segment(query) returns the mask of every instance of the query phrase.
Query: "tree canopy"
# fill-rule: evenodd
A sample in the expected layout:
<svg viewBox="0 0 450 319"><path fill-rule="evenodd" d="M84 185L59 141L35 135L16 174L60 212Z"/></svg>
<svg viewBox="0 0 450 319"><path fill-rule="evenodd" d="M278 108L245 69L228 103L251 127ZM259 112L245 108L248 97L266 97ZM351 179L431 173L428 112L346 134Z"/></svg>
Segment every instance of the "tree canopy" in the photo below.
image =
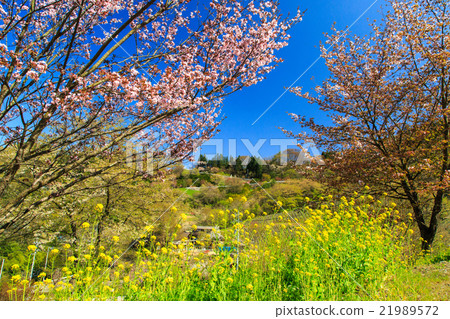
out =
<svg viewBox="0 0 450 319"><path fill-rule="evenodd" d="M448 193L450 181L449 142L450 128L449 124L450 40L450 29L449 0L410 0L404 1L390 0L390 9L381 23L374 23L371 36L361 37L338 30L328 37L329 50L322 46L322 55L332 76L316 89L316 94L302 93L301 88L291 90L329 114L334 124L330 126L322 125L301 115L293 115L294 121L311 130L315 143L331 154L322 170L333 172L338 178L326 179L328 183L370 184L379 193L386 191L393 197L407 200L410 204L426 250L432 243L436 233L438 216L442 210L443 197ZM304 140L305 135L290 134Z"/></svg>
<svg viewBox="0 0 450 319"><path fill-rule="evenodd" d="M14 1L2 2L0 9L0 70L1 74L0 93L0 194L1 198L0 221L0 234L32 219L30 211L44 203L73 192L82 181L101 174L126 161L125 157L114 157L115 161L105 161L103 166L89 166L99 156L112 158L127 141L133 140L134 145L143 145L144 152L151 150L154 158L168 154L175 161L186 158L191 151L193 144L211 137L220 121L219 112L223 97L242 88L259 82L281 60L274 55L276 51L287 45L288 36L286 31L301 18L301 13L289 20L282 20L275 1L241 1L225 0L208 2L208 6L198 9L188 0L158 0L144 1L112 0L42 0Z"/></svg>

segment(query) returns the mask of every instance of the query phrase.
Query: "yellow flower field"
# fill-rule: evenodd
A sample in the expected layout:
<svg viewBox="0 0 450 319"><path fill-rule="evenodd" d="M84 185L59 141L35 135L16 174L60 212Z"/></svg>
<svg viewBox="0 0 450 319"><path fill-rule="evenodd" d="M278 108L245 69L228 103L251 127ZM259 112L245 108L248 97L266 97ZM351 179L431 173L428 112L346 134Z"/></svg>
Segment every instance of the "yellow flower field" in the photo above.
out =
<svg viewBox="0 0 450 319"><path fill-rule="evenodd" d="M407 268L409 261L406 247L411 247L410 238L414 232L399 217L394 205L382 205L371 198L357 195L349 199L343 197L338 201L333 201L332 197L323 198L312 207L307 207L298 211L285 211L280 203L273 214L257 217L243 209L223 210L211 217L210 224L221 226L202 238L161 243L156 241L152 227L146 227L135 247L123 253L118 246L119 236L114 236L110 239L111 245L95 249L87 235L86 241L75 248L68 244L51 251L48 269L30 283L28 279L30 263L22 266L14 265L12 270L13 274L8 282L8 295L11 300L244 300L381 300L396 298L389 289L395 274ZM29 261L36 248L29 246ZM184 212L179 222L186 219ZM246 198L242 198L239 205L245 202ZM89 234L89 226L83 229Z"/></svg>

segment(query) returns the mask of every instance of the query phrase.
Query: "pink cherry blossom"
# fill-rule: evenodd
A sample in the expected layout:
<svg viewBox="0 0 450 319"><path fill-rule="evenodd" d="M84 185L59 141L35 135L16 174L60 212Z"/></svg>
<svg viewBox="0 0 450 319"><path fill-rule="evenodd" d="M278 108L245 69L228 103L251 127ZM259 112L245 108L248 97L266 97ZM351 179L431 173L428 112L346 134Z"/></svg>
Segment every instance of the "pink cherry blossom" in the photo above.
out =
<svg viewBox="0 0 450 319"><path fill-rule="evenodd" d="M47 0L25 1L12 0L0 3L0 73L2 71L0 125L1 152L15 155L0 165L3 182L0 186L0 196L11 189L19 177L18 172L34 165L39 165L40 176L28 182L21 192L2 204L0 211L0 232L4 224L14 219L13 210L29 212L31 208L56 196L61 196L80 181L100 172L90 172L85 175L71 172L83 170L92 159L120 152L118 147L140 132L138 141L158 154L170 153L173 160L178 161L188 157L196 140L206 140L214 134L221 120L220 111L224 98L236 91L259 82L281 61L276 55L277 51L287 45L289 37L286 31L301 19L301 12L291 19L282 20L276 1L253 1L213 0L197 11L195 3L188 0L165 1L113 0ZM50 187L56 183L60 186L44 199L25 201L43 187Z"/></svg>

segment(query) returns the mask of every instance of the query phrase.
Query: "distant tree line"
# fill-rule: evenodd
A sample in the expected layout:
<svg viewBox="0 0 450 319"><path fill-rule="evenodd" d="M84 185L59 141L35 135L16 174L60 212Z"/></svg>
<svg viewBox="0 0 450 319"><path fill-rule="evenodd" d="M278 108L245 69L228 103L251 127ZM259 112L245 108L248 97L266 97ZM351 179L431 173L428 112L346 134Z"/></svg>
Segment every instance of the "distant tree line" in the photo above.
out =
<svg viewBox="0 0 450 319"><path fill-rule="evenodd" d="M198 169L209 170L217 169L235 176L245 178L249 178L262 179L264 174L270 175L268 177L273 178L283 176L284 171L292 170L292 166L295 165L299 151L297 150L288 150L285 164L281 161L282 155L280 152L267 159L263 159L252 156L238 156L237 158L229 157L219 154L215 155L213 158L209 159L203 154L200 155L196 166Z"/></svg>

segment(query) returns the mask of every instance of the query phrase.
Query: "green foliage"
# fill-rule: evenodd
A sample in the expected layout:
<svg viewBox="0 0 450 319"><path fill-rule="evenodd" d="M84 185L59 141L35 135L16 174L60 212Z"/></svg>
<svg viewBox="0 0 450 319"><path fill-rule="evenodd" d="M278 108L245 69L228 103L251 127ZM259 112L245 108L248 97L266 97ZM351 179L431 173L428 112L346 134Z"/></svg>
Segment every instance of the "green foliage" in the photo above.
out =
<svg viewBox="0 0 450 319"><path fill-rule="evenodd" d="M241 157L238 157L235 162L235 165L233 167L233 171L234 175L238 176L242 176L244 172L244 167L243 169L242 161Z"/></svg>
<svg viewBox="0 0 450 319"><path fill-rule="evenodd" d="M265 189L273 187L275 185L276 181L272 179L272 180L269 181L262 184L262 187Z"/></svg>
<svg viewBox="0 0 450 319"><path fill-rule="evenodd" d="M89 244L90 238L85 236L78 247L60 247L59 255L65 260L62 267L49 271L33 284L30 295L21 294L24 276L29 270L29 263L11 271L14 276L8 279L8 295L11 300L116 300L120 295L127 300L367 300L373 298L380 300L398 299L401 282L390 279L396 273L406 271L410 261L400 248L409 245L411 237L401 238L398 234L411 233L405 225L392 222L388 217L396 214L393 208L380 206L362 197L348 200L344 198L338 201L324 200L318 203L319 209L302 209L304 230L298 227L299 219L291 219L286 211L277 208L276 218L254 223L255 215L247 210L248 202L237 199L228 202L233 211L215 211L206 207L201 217L210 214L209 224L227 223L225 227L221 227L220 234L213 239L205 233L193 244L183 240L175 245L170 240L178 227L170 228L165 241L158 241L159 234L156 229L146 228L145 235L148 241L140 241L128 261L119 260L114 263L114 269L110 267L119 249L120 239L113 237L108 246L95 253ZM242 236L239 252L239 268L237 264L236 235L237 231ZM371 216L373 209L380 212L378 216ZM208 244L210 254L201 249ZM28 251L26 257L29 261L32 252ZM85 228L86 235L91 232L90 228ZM236 214L241 215L239 223Z"/></svg>
<svg viewBox="0 0 450 319"><path fill-rule="evenodd" d="M9 243L3 243L0 247L0 266L2 260L5 260L3 271L3 275L11 275L11 266L15 264L24 265L27 260L27 255L25 247L21 246L18 242L11 242Z"/></svg>
<svg viewBox="0 0 450 319"><path fill-rule="evenodd" d="M262 170L261 166L255 157L252 156L250 159L249 163L247 165L246 170L248 177L260 179L262 176Z"/></svg>
<svg viewBox="0 0 450 319"><path fill-rule="evenodd" d="M243 179L235 178L228 178L226 179L225 180L225 188L227 193L230 194L241 194L243 191L245 183L241 180Z"/></svg>
<svg viewBox="0 0 450 319"><path fill-rule="evenodd" d="M226 157L221 154L216 154L218 155L214 156L211 160L207 161L207 166L209 167L226 169L229 165L229 162L228 157Z"/></svg>
<svg viewBox="0 0 450 319"><path fill-rule="evenodd" d="M213 205L217 203L220 200L224 198L224 193L221 192L218 188L214 187L210 187L203 190L203 191L196 194L195 193L195 198L203 205Z"/></svg>

